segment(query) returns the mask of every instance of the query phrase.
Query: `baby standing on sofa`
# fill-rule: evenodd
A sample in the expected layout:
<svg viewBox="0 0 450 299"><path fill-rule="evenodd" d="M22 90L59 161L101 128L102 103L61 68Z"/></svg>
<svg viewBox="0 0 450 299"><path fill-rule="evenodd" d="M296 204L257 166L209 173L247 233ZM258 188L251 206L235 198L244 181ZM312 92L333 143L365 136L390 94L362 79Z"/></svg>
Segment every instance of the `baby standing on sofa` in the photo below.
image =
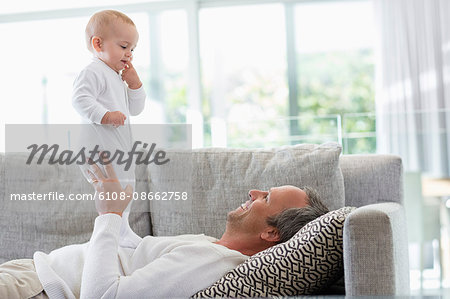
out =
<svg viewBox="0 0 450 299"><path fill-rule="evenodd" d="M93 61L80 72L73 85L72 105L82 117L83 126L79 143L91 151L96 145L100 151L109 151L112 155L117 151L122 151L126 156L132 147L132 137L129 118L130 115L135 116L142 112L144 108L146 95L138 75L132 63L133 53L139 38L135 25L131 19L123 13L112 10L106 10L95 13L90 19L85 29L87 46L89 50L93 55ZM135 190L135 170L134 163L127 169L124 164L118 165L117 160L112 163L123 189L128 184ZM133 243L136 236L129 227L128 218L131 202L123 214L123 224L121 230L121 235ZM81 167L84 173L86 168Z"/></svg>

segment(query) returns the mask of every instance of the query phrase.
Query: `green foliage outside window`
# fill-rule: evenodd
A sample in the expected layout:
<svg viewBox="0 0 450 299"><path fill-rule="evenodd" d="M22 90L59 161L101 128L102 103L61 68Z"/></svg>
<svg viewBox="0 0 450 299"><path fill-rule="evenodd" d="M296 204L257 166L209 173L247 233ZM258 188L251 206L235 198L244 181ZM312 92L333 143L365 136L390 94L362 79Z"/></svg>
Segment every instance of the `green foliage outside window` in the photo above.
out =
<svg viewBox="0 0 450 299"><path fill-rule="evenodd" d="M375 92L374 81L374 65L373 50L361 50L357 51L343 51L305 54L298 54L299 98L299 116L306 115L341 115L344 153L372 153L376 151L375 118L373 114L375 110L374 96ZM312 135L322 134L335 125L314 121L303 122L299 129L300 133Z"/></svg>
<svg viewBox="0 0 450 299"><path fill-rule="evenodd" d="M288 118L288 89L285 70L270 71L255 68L237 70L227 78L224 100L227 105L227 143L229 147L269 147L300 143L320 143L328 141L339 141L338 130L341 125L344 153L374 153L376 149L374 87L374 75L373 50L361 50L357 51L349 51L297 54L298 68L299 116L293 119ZM169 89L167 100L167 122L184 122L186 110L186 86L181 84L176 84ZM204 142L206 146L211 146L210 107L211 86L203 86ZM291 122L296 124L296 133L292 134Z"/></svg>

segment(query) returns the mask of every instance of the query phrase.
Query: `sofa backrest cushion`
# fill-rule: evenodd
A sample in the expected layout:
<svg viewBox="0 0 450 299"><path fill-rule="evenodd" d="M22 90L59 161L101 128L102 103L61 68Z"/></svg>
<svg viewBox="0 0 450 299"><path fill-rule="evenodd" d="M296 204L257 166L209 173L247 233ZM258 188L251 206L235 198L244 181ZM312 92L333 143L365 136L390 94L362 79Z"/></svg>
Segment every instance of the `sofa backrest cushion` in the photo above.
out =
<svg viewBox="0 0 450 299"><path fill-rule="evenodd" d="M342 175L339 165L339 156L341 152L341 146L335 142L319 145L306 144L281 147L273 149L234 149L212 148L200 149L189 152L174 151L167 153L171 162L163 165L149 164L150 180L150 192L164 192L175 190L184 191L178 187L184 184L188 190L188 202L152 200L150 206L153 233L158 236L192 233L201 233L218 238L223 233L228 212L235 209L248 199L248 191L252 189L267 190L272 187L284 185L293 185L298 187L307 186L315 188L328 208L333 210L344 206L344 184ZM178 177L188 179L189 183L179 183L173 178ZM192 166L180 167L181 163Z"/></svg>

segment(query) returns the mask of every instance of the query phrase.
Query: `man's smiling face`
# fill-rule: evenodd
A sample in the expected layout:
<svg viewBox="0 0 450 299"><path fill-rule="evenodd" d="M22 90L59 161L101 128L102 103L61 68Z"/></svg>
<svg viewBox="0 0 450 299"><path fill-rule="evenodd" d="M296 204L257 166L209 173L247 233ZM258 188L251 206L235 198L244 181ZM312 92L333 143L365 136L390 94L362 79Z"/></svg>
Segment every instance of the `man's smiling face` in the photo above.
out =
<svg viewBox="0 0 450 299"><path fill-rule="evenodd" d="M305 192L299 188L287 185L289 186L274 187L268 191L254 190L250 190L248 194L249 198L248 200L235 210L228 213L227 224L231 226L231 228L252 233L261 231L267 226L266 219L270 216L276 215L286 209L297 207L304 207L308 205L308 198Z"/></svg>

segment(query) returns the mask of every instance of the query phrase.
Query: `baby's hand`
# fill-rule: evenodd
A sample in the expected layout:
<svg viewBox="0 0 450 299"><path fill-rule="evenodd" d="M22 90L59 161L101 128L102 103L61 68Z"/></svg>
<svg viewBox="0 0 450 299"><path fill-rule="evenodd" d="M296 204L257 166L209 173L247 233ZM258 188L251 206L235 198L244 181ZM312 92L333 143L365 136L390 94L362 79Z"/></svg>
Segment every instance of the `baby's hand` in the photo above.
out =
<svg viewBox="0 0 450 299"><path fill-rule="evenodd" d="M127 83L129 88L132 89L137 89L141 87L142 86L142 82L141 82L137 73L134 67L131 62L129 60L128 64L122 72L122 80L123 80Z"/></svg>
<svg viewBox="0 0 450 299"><path fill-rule="evenodd" d="M118 111L115 111L111 112L106 112L101 121L101 124L111 124L115 127L117 127L121 125L124 125L124 121L126 120L126 117L122 112Z"/></svg>

